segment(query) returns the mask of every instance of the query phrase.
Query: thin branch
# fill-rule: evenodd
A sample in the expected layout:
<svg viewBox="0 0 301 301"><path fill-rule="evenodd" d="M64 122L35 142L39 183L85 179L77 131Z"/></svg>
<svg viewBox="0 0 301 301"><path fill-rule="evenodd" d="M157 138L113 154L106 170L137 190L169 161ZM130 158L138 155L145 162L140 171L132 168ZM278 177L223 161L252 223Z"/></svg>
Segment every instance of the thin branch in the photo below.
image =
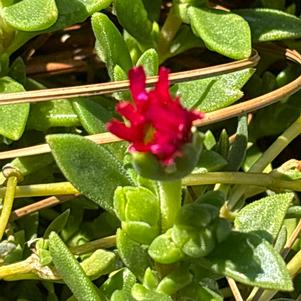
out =
<svg viewBox="0 0 301 301"><path fill-rule="evenodd" d="M288 254L295 242L299 236L301 232L301 218L298 224L290 236L285 245L284 249L282 253L282 257L285 258L286 258Z"/></svg>
<svg viewBox="0 0 301 301"><path fill-rule="evenodd" d="M73 247L70 247L70 251L74 254L77 255L81 255L87 253L89 253L101 248L110 248L116 246L116 235L112 235L112 236L102 238L92 241L86 243L82 245Z"/></svg>
<svg viewBox="0 0 301 301"><path fill-rule="evenodd" d="M59 197L53 196L46 198L42 200L26 206L20 208L15 210L11 213L10 220L11 221L13 221L20 218L43 209L52 207L56 205L61 204L74 198L74 195L70 196L68 195L64 195L66 196L61 196Z"/></svg>
<svg viewBox="0 0 301 301"><path fill-rule="evenodd" d="M239 290L236 283L232 278L226 277L227 280L230 288L236 301L243 301L243 299Z"/></svg>
<svg viewBox="0 0 301 301"><path fill-rule="evenodd" d="M64 99L77 97L98 95L105 94L109 94L120 91L129 90L129 80L122 81L85 85L71 87L47 89L48 90L40 90L12 93L2 93L0 99L0 105L10 104L25 103L39 102L51 100ZM210 77L232 72L256 66L260 58L256 50L254 50L252 57L242 60L210 67L203 68L179 72L170 74L169 79L171 83L175 83ZM157 82L158 76L147 77L146 84L148 86L152 86Z"/></svg>

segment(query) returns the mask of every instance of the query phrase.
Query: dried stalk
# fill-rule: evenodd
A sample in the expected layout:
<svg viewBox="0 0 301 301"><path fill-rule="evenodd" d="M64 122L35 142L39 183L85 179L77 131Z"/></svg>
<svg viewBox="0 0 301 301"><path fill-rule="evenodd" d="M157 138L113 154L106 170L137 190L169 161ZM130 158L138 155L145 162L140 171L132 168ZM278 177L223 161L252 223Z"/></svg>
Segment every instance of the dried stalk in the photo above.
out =
<svg viewBox="0 0 301 301"><path fill-rule="evenodd" d="M24 103L41 102L43 101L72 98L77 97L98 95L105 94L109 94L120 91L129 90L129 80L124 81L121 81L79 86L62 88L58 88L14 93L4 93L0 95L0 105ZM256 50L254 50L253 54L250 58L220 65L180 72L170 74L169 78L171 83L176 83L211 77L256 66L260 58ZM152 86L157 82L158 76L154 76L152 77L148 77L146 82L147 86Z"/></svg>
<svg viewBox="0 0 301 301"><path fill-rule="evenodd" d="M227 280L230 288L234 297L236 301L243 301L243 299L236 283L232 278L226 277Z"/></svg>
<svg viewBox="0 0 301 301"><path fill-rule="evenodd" d="M286 85L269 93L241 103L206 114L205 118L201 120L197 120L194 124L197 126L203 126L211 124L260 109L276 102L287 96L291 95L300 89L301 85L301 75L297 79ZM81 96L86 93L92 93L92 89L94 94L113 92L123 90L128 88L128 81L115 82L77 87L58 89L53 89L29 92L6 94L0 95L0 105L6 103L19 103L21 97L26 97L22 100L28 100L28 93L34 93L32 101L44 101L48 99L57 99L57 98L78 96L81 89L83 90ZM253 57L246 60L225 64L218 66L199 69L183 72L171 74L171 82L177 82L207 77L223 73L245 68L254 65L258 62L259 57L256 52ZM17 157L27 156L46 153L51 151L47 144L34 146L15 150L0 152L0 159L7 159ZM283 55L288 59L296 63L301 64L301 56L297 51L280 48L273 48L264 46L264 51L269 52L275 55ZM85 137L99 144L110 143L120 141L117 137L109 133L104 133ZM157 77L152 77L148 79L148 86L156 82Z"/></svg>
<svg viewBox="0 0 301 301"><path fill-rule="evenodd" d="M61 204L74 198L74 195L67 195L63 196L58 196L60 197L52 196L47 198L29 205L23 207L15 210L11 213L10 220L11 221L18 219L27 215L38 211L47 208L52 207L56 205Z"/></svg>

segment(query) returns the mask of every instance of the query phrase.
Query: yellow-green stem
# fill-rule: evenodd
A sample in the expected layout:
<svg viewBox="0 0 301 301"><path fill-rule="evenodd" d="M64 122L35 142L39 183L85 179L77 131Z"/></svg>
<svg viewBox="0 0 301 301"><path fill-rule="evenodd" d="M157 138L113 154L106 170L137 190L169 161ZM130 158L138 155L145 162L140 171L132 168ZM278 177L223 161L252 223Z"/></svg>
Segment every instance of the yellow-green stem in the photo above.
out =
<svg viewBox="0 0 301 301"><path fill-rule="evenodd" d="M176 216L181 208L181 180L175 180L173 181L164 181L158 182L159 192L160 198L161 220L161 227L162 233L166 232L170 228L172 227L175 221Z"/></svg>
<svg viewBox="0 0 301 301"><path fill-rule="evenodd" d="M69 182L59 182L57 183L37 184L33 185L17 186L15 192L15 198L28 197L41 196L58 195L79 194L79 191ZM0 188L0 197L4 196L6 192L6 188Z"/></svg>
<svg viewBox="0 0 301 301"><path fill-rule="evenodd" d="M166 54L169 50L170 44L173 39L175 36L182 23L182 21L179 15L178 8L178 6L174 4L174 5L170 10L168 15L163 26L162 27L158 44L159 56L161 61L165 59Z"/></svg>
<svg viewBox="0 0 301 301"><path fill-rule="evenodd" d="M182 186L205 185L215 184L217 183L232 184L252 186L263 187L274 189L287 189L295 191L301 191L301 180L284 180L280 177L271 173L272 174L254 173L232 172L206 172L208 173L192 174L182 179ZM64 195L79 194L80 192L69 182L57 182L59 183L37 184L33 185L17 186L15 192L15 198L40 196L57 195ZM169 195L173 194L171 201L177 196L175 196L179 191L179 186L174 180L170 182L161 182L165 191L170 189ZM7 188L0 188L0 197L4 196L6 192Z"/></svg>
<svg viewBox="0 0 301 301"><path fill-rule="evenodd" d="M291 141L295 139L301 132L301 116L299 116L297 120L287 129L283 133L283 134L276 139L276 140L264 153L253 165L248 172L252 173L257 172L262 172L266 166L272 162L288 145ZM245 192L248 187L235 187L229 201L227 205L229 209L233 209Z"/></svg>
<svg viewBox="0 0 301 301"><path fill-rule="evenodd" d="M70 250L73 254L78 255L80 255L92 252L102 248L103 249L110 248L116 246L116 235L114 235L112 236L106 237L91 241L79 246L71 247Z"/></svg>
<svg viewBox="0 0 301 301"><path fill-rule="evenodd" d="M0 241L1 241L8 223L11 213L13 205L15 195L15 191L17 184L18 179L17 176L10 176L7 181L7 185L5 193L3 205L0 218Z"/></svg>

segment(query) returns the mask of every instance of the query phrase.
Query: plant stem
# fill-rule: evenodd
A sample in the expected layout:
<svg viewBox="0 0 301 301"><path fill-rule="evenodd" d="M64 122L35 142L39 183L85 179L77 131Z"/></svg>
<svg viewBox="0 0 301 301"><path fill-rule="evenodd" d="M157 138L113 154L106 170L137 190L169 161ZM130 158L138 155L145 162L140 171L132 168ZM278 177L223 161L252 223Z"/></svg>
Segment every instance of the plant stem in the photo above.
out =
<svg viewBox="0 0 301 301"><path fill-rule="evenodd" d="M262 172L266 166L272 162L288 145L291 141L295 139L301 132L301 116L299 116L297 120L276 139L276 140L264 153L253 165L248 172L252 173L257 172ZM247 187L235 187L228 203L227 204L228 209L232 210L246 191Z"/></svg>
<svg viewBox="0 0 301 301"><path fill-rule="evenodd" d="M0 221L0 241L1 241L8 223L11 213L13 205L15 193L15 191L17 184L18 180L17 176L13 175L9 177L8 177L6 190L4 198L3 207L1 212Z"/></svg>
<svg viewBox="0 0 301 301"><path fill-rule="evenodd" d="M163 234L167 230L172 227L175 221L176 216L181 207L181 180L176 180L174 181L164 181L158 182L159 190L161 214L161 229Z"/></svg>
<svg viewBox="0 0 301 301"><path fill-rule="evenodd" d="M294 278L301 270L301 250L299 250L293 258L288 262L287 267L289 273L292 278Z"/></svg>
<svg viewBox="0 0 301 301"><path fill-rule="evenodd" d="M251 185L265 187L273 189L288 189L296 191L301 191L301 180L289 181L291 180L283 180L277 176L273 174L252 173L234 172L207 172L209 173L197 174L193 174L186 177L182 180L183 185L191 186L196 185L207 185L219 183L230 184L246 185L250 186Z"/></svg>
<svg viewBox="0 0 301 301"><path fill-rule="evenodd" d="M70 250L73 254L78 255L89 253L101 248L110 248L116 246L116 235L114 235L112 236L106 237L91 241L79 246L71 247Z"/></svg>
<svg viewBox="0 0 301 301"><path fill-rule="evenodd" d="M163 26L162 27L158 44L158 50L160 59L163 60L163 59L168 51L171 43L182 23L182 21L179 15L179 10L178 6L174 4L172 8L170 10Z"/></svg>
<svg viewBox="0 0 301 301"><path fill-rule="evenodd" d="M248 187L251 185L261 187L265 187L273 189L287 189L297 191L301 191L301 180L284 180L280 177L272 173L268 174L256 173L230 172L206 172L208 173L192 174L182 179L182 186L207 185L219 183L229 184L248 185ZM72 195L81 193L69 182L60 182L56 183L40 184L31 185L17 186L15 192L15 198L40 196L57 195ZM159 187L161 192L162 202L167 203L163 207L171 205L178 209L180 206L175 204L180 204L181 194L181 181L166 181L164 182L159 182ZM7 188L0 188L0 197L4 196L6 192Z"/></svg>
<svg viewBox="0 0 301 301"><path fill-rule="evenodd" d="M16 198L27 197L41 196L56 195L66 195L79 194L79 191L69 182L57 182L59 183L54 183L40 184L30 185L18 186L16 187L15 196ZM0 188L0 197L4 196L6 192L6 188Z"/></svg>

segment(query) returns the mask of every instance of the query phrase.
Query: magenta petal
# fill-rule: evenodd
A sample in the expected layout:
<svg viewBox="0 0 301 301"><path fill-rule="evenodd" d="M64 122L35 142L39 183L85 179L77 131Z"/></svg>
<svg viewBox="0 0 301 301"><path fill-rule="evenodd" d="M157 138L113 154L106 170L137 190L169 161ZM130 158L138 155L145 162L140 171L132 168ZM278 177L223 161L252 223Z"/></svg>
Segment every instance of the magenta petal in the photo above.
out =
<svg viewBox="0 0 301 301"><path fill-rule="evenodd" d="M141 67L136 67L132 68L129 72L130 88L131 93L133 98L135 102L142 101L146 101L147 99L147 93L145 89L145 85L146 79L145 73L143 67L139 66Z"/></svg>
<svg viewBox="0 0 301 301"><path fill-rule="evenodd" d="M139 124L141 124L144 120L145 118L139 113L136 110L132 104L128 102L120 102L116 107L116 111L123 116L134 125Z"/></svg>
<svg viewBox="0 0 301 301"><path fill-rule="evenodd" d="M121 122L117 120L113 120L106 125L106 126L108 130L109 131L118 137L122 139L126 140L130 142L133 142L140 138L141 140L141 133L134 128L131 128L126 126Z"/></svg>

